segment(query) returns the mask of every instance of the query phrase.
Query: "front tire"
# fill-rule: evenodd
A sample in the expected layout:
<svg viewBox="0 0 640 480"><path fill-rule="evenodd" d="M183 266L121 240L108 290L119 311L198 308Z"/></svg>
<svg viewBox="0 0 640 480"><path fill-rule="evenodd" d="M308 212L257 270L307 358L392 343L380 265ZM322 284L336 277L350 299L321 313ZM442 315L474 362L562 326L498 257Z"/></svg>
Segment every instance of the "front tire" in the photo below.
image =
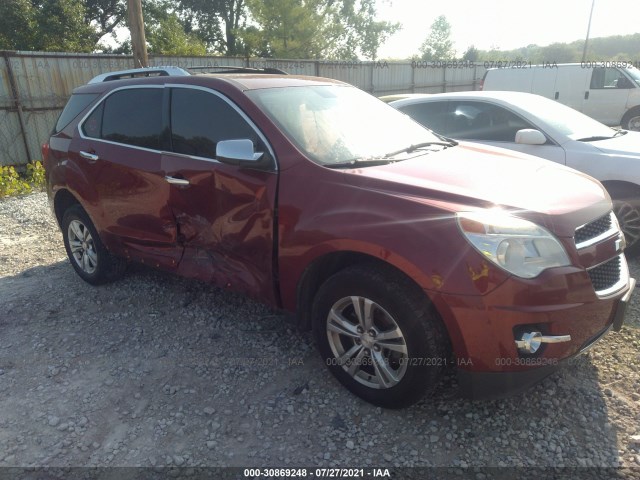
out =
<svg viewBox="0 0 640 480"><path fill-rule="evenodd" d="M640 131L640 108L634 107L625 114L621 122L621 127L626 130L635 131Z"/></svg>
<svg viewBox="0 0 640 480"><path fill-rule="evenodd" d="M340 271L325 282L316 296L313 307L313 319L314 333L320 352L332 374L353 393L372 404L388 408L401 408L411 405L435 389L448 358L444 329L423 292L414 284L397 272L376 266L356 266Z"/></svg>
<svg viewBox="0 0 640 480"><path fill-rule="evenodd" d="M621 229L625 236L626 244L626 253L630 256L636 256L640 251L640 188L636 188L631 186L616 186L609 189L613 205L613 210L618 220Z"/></svg>
<svg viewBox="0 0 640 480"><path fill-rule="evenodd" d="M89 217L82 207L76 204L67 209L64 213L61 226L65 248L70 261L77 274L84 280L93 285L103 284L114 280L122 276L126 268L126 262L122 259L112 256L103 245L97 232Z"/></svg>

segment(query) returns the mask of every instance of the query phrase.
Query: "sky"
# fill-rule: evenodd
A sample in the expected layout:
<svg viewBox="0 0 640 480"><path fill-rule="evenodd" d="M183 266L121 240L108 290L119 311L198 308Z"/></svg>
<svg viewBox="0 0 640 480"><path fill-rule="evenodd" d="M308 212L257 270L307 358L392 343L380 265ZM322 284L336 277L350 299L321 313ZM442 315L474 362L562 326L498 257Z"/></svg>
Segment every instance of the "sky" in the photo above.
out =
<svg viewBox="0 0 640 480"><path fill-rule="evenodd" d="M377 0L378 18L403 24L402 30L390 37L379 50L377 58L388 59L394 58L403 59L419 53L419 49L429 33L431 24L440 15L445 15L452 27L452 39L459 57L472 43L477 49L487 50L496 47L504 51L533 44L544 46L556 42L568 42L585 38L587 29L592 0L409 0ZM640 0L596 0L591 25L590 38L640 33ZM638 57L630 60L640 60L640 51Z"/></svg>

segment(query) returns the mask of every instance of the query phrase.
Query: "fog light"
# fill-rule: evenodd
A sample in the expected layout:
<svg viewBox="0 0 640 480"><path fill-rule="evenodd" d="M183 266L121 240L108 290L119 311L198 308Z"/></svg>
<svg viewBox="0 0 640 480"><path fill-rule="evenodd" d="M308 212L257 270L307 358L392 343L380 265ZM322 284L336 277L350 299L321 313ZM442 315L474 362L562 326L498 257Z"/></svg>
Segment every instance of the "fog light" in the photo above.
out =
<svg viewBox="0 0 640 480"><path fill-rule="evenodd" d="M538 330L533 332L528 332L523 334L520 340L515 341L516 345L521 352L531 354L536 352L540 347L542 343L559 343L571 341L571 335L551 336L543 336Z"/></svg>

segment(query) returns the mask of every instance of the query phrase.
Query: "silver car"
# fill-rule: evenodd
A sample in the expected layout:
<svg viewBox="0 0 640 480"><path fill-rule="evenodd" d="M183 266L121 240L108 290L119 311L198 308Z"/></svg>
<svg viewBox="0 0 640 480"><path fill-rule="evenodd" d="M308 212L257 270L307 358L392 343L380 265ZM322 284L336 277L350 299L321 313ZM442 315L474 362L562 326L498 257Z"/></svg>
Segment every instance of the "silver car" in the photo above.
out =
<svg viewBox="0 0 640 480"><path fill-rule="evenodd" d="M546 98L529 93L498 91L483 91L434 94L415 94L397 95L380 98L430 129L446 137L476 142L519 151L563 164L583 172L601 181L613 199L615 212L624 231L629 253L640 253L640 132L633 132L611 128L571 108Z"/></svg>

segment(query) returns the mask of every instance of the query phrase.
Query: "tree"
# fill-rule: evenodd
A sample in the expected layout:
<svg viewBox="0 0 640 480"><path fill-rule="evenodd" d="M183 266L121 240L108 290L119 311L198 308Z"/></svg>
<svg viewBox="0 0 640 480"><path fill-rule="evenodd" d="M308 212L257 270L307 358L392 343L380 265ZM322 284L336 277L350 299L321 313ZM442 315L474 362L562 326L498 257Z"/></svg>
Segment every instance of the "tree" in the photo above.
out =
<svg viewBox="0 0 640 480"><path fill-rule="evenodd" d="M388 38L402 28L400 24L377 20L377 11L375 7L375 0L343 0L337 14L333 19L333 23L342 24L343 32L336 52L340 58L356 58L360 55L371 60L376 60L378 49ZM329 4L335 3L329 0Z"/></svg>
<svg viewBox="0 0 640 480"><path fill-rule="evenodd" d="M479 50L474 47L476 46L472 45L467 48L467 49L464 53L462 59L463 60L472 62L476 62L478 60L479 56Z"/></svg>
<svg viewBox="0 0 640 480"><path fill-rule="evenodd" d="M81 0L1 0L0 5L0 49L43 51L81 52L91 52L95 45L92 35L94 30L85 20L85 8Z"/></svg>
<svg viewBox="0 0 640 480"><path fill-rule="evenodd" d="M181 20L187 33L192 33L198 36L206 45L207 49L230 56L235 56L241 52L241 45L237 37L238 33L242 28L246 17L246 6L244 0L178 0L177 13Z"/></svg>
<svg viewBox="0 0 640 480"><path fill-rule="evenodd" d="M420 48L421 56L422 60L446 60L455 58L455 51L453 48L453 43L451 39L451 26L444 15L440 15L432 24L430 33Z"/></svg>
<svg viewBox="0 0 640 480"><path fill-rule="evenodd" d="M498 61L510 60L530 62L534 64L545 62L549 63L580 62L584 45L584 39L566 43L556 43L546 46L540 46L533 44L511 50L501 51L497 46L493 46L488 50L478 50L480 60L493 60ZM632 59L640 49L640 34L621 36L614 36L590 39L589 44L588 60L601 60Z"/></svg>
<svg viewBox="0 0 640 480"><path fill-rule="evenodd" d="M35 20L35 15L30 0L4 0L0 5L0 49L9 50L30 50L33 44L36 27Z"/></svg>
<svg viewBox="0 0 640 480"><path fill-rule="evenodd" d="M243 0L223 0L223 8L219 11L224 24L224 34L225 44L227 51L227 55L233 56L238 53L237 33L240 26L240 22L245 18L245 6Z"/></svg>
<svg viewBox="0 0 640 480"><path fill-rule="evenodd" d="M177 14L171 11L171 4L167 2L146 2L145 7L145 34L150 53L158 55L206 55L206 48L205 43L192 33L187 33Z"/></svg>
<svg viewBox="0 0 640 480"><path fill-rule="evenodd" d="M375 0L246 0L251 20L258 25L256 29L249 27L243 31L242 40L249 54L257 54L250 48L257 48L258 52L266 52L271 56L282 58L322 58L355 59L361 56L372 59L376 58L378 48L387 37L399 29L399 25L376 20Z"/></svg>
<svg viewBox="0 0 640 480"><path fill-rule="evenodd" d="M576 61L580 61L582 52L581 52L567 44L563 43L555 43L540 49L540 57L535 60L537 62L546 62L567 63Z"/></svg>
<svg viewBox="0 0 640 480"><path fill-rule="evenodd" d="M273 57L284 58L320 58L322 52L333 35L329 30L322 13L319 8L319 2L294 0L246 0L253 19L260 27L255 31L249 44L259 45L263 52Z"/></svg>
<svg viewBox="0 0 640 480"><path fill-rule="evenodd" d="M147 41L150 53L158 55L180 55L197 56L206 54L206 47L202 41L194 35L186 33L177 16L172 13L158 23L145 28Z"/></svg>
<svg viewBox="0 0 640 480"><path fill-rule="evenodd" d="M85 22L93 27L94 31L92 35L93 42L97 46L101 38L108 34L113 34L116 28L125 24L127 13L125 0L84 0L85 8Z"/></svg>

